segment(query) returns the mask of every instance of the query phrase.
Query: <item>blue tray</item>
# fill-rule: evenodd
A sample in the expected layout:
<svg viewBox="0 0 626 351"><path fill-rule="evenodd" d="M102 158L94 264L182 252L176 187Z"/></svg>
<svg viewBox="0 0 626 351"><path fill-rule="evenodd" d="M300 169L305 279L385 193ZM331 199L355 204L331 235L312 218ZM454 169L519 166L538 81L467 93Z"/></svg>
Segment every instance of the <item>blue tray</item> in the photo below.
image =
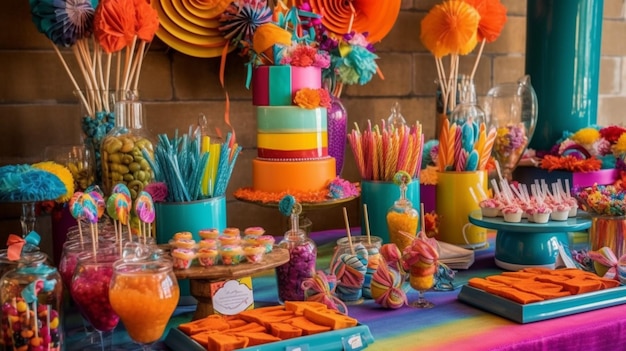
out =
<svg viewBox="0 0 626 351"><path fill-rule="evenodd" d="M375 341L369 329L366 325L358 325L354 327L305 336L275 342L239 349L241 351L279 351L283 350L330 351L342 350L347 351L356 351L364 349ZM164 341L167 346L174 350L197 351L207 351L204 347L189 337L177 328L171 328Z"/></svg>
<svg viewBox="0 0 626 351"><path fill-rule="evenodd" d="M626 286L621 286L589 293L580 294L533 303L527 304L520 304L473 287L464 284L457 298L461 301L479 308L522 324L560 317L617 305L626 303Z"/></svg>

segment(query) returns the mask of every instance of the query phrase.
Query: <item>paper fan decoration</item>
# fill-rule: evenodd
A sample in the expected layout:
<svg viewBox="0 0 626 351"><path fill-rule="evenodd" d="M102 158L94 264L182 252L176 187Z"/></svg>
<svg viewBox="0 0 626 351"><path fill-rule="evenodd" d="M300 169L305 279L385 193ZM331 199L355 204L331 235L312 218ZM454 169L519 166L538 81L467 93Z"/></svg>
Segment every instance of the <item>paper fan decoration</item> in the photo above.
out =
<svg viewBox="0 0 626 351"><path fill-rule="evenodd" d="M401 4L401 0L387 0L383 1L361 0L354 0L350 1L340 0L297 0L301 4L307 1L314 13L322 14L322 23L327 29L340 35L346 34L353 31L363 33L368 32L368 39L372 44L381 41L389 32L392 28L398 16Z"/></svg>
<svg viewBox="0 0 626 351"><path fill-rule="evenodd" d="M421 23L421 41L428 50L432 52L435 57L441 57L451 54L457 54L464 55L472 51L475 47L477 43L477 30L480 18L478 11L472 6L465 2L458 0L456 1L447 1L434 7L424 18Z"/></svg>
<svg viewBox="0 0 626 351"><path fill-rule="evenodd" d="M482 41L484 40L488 43L494 42L499 36L503 29L507 19L507 8L498 0L463 0L467 3L473 6L478 11L480 18L477 35L477 40Z"/></svg>
<svg viewBox="0 0 626 351"><path fill-rule="evenodd" d="M220 57L228 41L219 29L220 23L218 19L230 4L231 0L151 0L152 7L157 11L160 25L156 33L157 37L169 46L180 52L191 56L203 58ZM235 49L233 45L229 50Z"/></svg>

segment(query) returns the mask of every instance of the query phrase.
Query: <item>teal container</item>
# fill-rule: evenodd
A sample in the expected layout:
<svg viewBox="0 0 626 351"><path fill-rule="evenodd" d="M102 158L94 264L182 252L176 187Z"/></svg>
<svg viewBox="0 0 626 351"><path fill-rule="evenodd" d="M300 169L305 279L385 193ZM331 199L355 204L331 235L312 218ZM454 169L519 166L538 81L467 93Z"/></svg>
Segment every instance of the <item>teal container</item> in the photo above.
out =
<svg viewBox="0 0 626 351"><path fill-rule="evenodd" d="M222 232L226 227L226 201L224 196L188 202L163 202L155 204L156 214L156 238L158 244L166 244L177 232L186 231L191 232L196 241L200 240L198 233L201 229L215 228Z"/></svg>
<svg viewBox="0 0 626 351"><path fill-rule="evenodd" d="M363 180L361 183L361 211L363 211L363 205L367 203L368 214L369 220L370 234L381 238L383 244L390 243L390 238L386 218L389 209L393 206L394 202L400 198L400 190L399 186L390 181L375 181ZM420 188L419 179L413 179L407 188L406 196L411 202L413 206L419 213L420 203ZM364 216L362 212L361 219L361 229L362 235L366 235Z"/></svg>
<svg viewBox="0 0 626 351"><path fill-rule="evenodd" d="M201 200L186 202L155 203L156 217L156 238L158 244L166 244L177 232L186 231L191 232L196 241L200 240L198 233L201 229L217 228L221 233L226 227L226 200L224 196ZM192 305L197 302L190 294L189 280L185 279L179 280L180 292L180 300L179 305Z"/></svg>
<svg viewBox="0 0 626 351"><path fill-rule="evenodd" d="M537 125L529 147L538 150L548 150L560 139L564 131L576 131L597 123L598 93L603 7L603 0L527 0L527 30L525 71L530 77L538 98L538 118Z"/></svg>

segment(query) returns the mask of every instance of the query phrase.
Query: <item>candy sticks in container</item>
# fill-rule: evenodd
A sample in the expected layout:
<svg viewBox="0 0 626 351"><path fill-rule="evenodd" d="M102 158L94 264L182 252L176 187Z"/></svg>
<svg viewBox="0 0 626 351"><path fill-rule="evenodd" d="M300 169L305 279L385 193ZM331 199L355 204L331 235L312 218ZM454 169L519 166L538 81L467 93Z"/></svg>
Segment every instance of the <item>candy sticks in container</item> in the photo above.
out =
<svg viewBox="0 0 626 351"><path fill-rule="evenodd" d="M348 138L362 180L375 180L392 181L395 174L399 171L405 171L413 178L419 177L424 139L421 123L417 123L411 126L405 125L399 126L386 126L384 119L380 125L373 126L369 120L367 128L362 132L358 126L349 133Z"/></svg>
<svg viewBox="0 0 626 351"><path fill-rule="evenodd" d="M496 131L494 127L487 131L484 123L479 124L473 120L468 120L462 124L451 123L446 119L444 119L441 131L439 137L439 152L437 161L437 165L440 172L449 171L470 171L485 170L491 153L496 136Z"/></svg>

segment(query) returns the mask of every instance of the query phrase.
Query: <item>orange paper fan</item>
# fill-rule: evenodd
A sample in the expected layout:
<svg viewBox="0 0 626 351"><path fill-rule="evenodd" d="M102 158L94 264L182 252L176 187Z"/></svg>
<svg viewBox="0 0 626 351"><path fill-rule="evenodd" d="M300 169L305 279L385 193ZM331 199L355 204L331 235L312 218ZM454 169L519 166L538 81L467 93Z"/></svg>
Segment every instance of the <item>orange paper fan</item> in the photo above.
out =
<svg viewBox="0 0 626 351"><path fill-rule="evenodd" d="M97 40L106 53L112 53L118 52L131 43L135 35L136 30L135 25L136 20L135 15L135 6L132 1L118 0L107 0L101 2L97 7L94 16L94 33Z"/></svg>
<svg viewBox="0 0 626 351"><path fill-rule="evenodd" d="M480 18L477 34L479 42L484 39L488 44L494 41L498 38L502 31L507 19L507 8L498 0L463 0L467 3L473 6L478 11Z"/></svg>
<svg viewBox="0 0 626 351"><path fill-rule="evenodd" d="M308 0L313 12L322 15L322 23L329 30L341 35L354 31L361 33L369 32L368 39L372 44L378 42L384 38L392 28L398 16L401 4L401 0L387 0L383 1L363 0L354 0L350 1L338 0ZM304 1L300 0L300 4Z"/></svg>
<svg viewBox="0 0 626 351"><path fill-rule="evenodd" d="M435 57L441 57L451 54L457 54L464 55L472 51L477 43L477 32L480 16L477 10L469 4L459 0L448 0L441 4L434 7L424 18L421 23L421 33L420 38L425 47L432 52Z"/></svg>
<svg viewBox="0 0 626 351"><path fill-rule="evenodd" d="M151 42L159 26L159 20L157 12L153 7L144 0L134 0L136 9L136 25L137 35L140 40L147 42Z"/></svg>

